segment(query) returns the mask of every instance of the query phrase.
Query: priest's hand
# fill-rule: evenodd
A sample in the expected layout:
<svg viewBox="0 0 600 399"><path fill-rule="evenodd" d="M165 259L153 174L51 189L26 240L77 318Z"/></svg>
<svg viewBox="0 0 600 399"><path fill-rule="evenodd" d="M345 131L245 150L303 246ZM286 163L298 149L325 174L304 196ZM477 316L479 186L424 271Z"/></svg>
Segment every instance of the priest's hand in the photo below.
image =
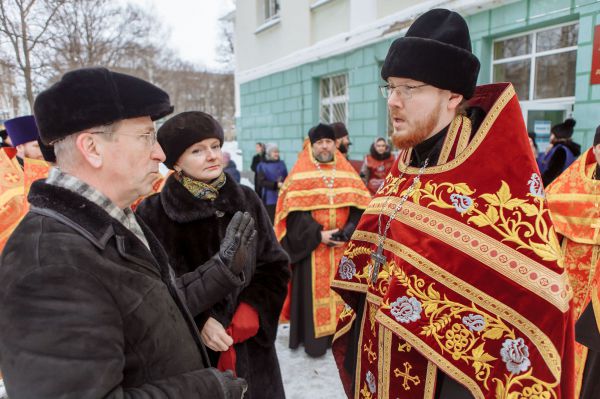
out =
<svg viewBox="0 0 600 399"><path fill-rule="evenodd" d="M206 346L214 351L222 352L228 350L231 345L233 345L233 339L226 331L221 323L210 316L201 330L201 336L202 340Z"/></svg>
<svg viewBox="0 0 600 399"><path fill-rule="evenodd" d="M326 245L332 247L338 247L344 245L344 242L338 241L333 240L332 237L333 234L339 232L339 229L333 229L331 230L327 230L321 231L321 242Z"/></svg>
<svg viewBox="0 0 600 399"><path fill-rule="evenodd" d="M248 212L243 212L237 211L227 227L225 235L220 246L219 255L222 261L229 267L234 274L238 274L242 272L249 257L251 248L257 232L254 228L254 220Z"/></svg>

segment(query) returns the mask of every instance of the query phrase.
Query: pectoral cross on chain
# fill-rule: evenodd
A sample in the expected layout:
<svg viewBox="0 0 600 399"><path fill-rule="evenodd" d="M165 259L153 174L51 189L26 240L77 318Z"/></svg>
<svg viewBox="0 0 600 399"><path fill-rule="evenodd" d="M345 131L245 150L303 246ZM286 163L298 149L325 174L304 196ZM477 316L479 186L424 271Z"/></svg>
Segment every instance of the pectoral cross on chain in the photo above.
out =
<svg viewBox="0 0 600 399"><path fill-rule="evenodd" d="M594 229L595 230L593 240L596 241L600 232L600 222L595 222L597 223L593 223L590 227Z"/></svg>
<svg viewBox="0 0 600 399"><path fill-rule="evenodd" d="M380 243L378 246L376 251L371 253L370 257L373 261L373 268L371 278L372 284L376 283L379 272L381 266L385 264L387 260L383 253L383 243Z"/></svg>

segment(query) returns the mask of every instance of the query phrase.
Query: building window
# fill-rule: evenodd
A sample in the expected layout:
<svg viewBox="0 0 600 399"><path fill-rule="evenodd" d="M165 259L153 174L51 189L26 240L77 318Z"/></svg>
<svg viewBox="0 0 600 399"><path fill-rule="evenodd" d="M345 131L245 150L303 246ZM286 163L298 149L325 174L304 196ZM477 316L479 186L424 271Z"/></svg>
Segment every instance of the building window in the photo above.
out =
<svg viewBox="0 0 600 399"><path fill-rule="evenodd" d="M279 0L262 0L264 5L264 22L267 22L271 20L275 19L279 17Z"/></svg>
<svg viewBox="0 0 600 399"><path fill-rule="evenodd" d="M320 121L324 123L342 122L347 124L348 86L347 74L343 74L322 78L320 82Z"/></svg>
<svg viewBox="0 0 600 399"><path fill-rule="evenodd" d="M492 80L495 82L510 81L514 86L520 101L529 101L570 97L575 97L575 87L578 29L578 22L535 31L522 35L499 39L493 42Z"/></svg>

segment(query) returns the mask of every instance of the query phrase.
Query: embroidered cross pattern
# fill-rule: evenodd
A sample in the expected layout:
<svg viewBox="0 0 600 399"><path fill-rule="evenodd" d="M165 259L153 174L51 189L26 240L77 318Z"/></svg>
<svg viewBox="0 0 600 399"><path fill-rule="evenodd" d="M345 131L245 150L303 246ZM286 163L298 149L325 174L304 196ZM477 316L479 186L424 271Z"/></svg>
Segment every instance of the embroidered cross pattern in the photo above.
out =
<svg viewBox="0 0 600 399"><path fill-rule="evenodd" d="M371 278L372 284L376 283L379 272L381 265L385 264L387 260L383 253L383 243L378 245L377 251L371 253L371 258L373 261L373 268Z"/></svg>
<svg viewBox="0 0 600 399"><path fill-rule="evenodd" d="M372 342L369 338L369 343L368 347L365 343L363 346L363 351L367 352L367 356L369 363L373 363L377 358L377 354L372 350Z"/></svg>
<svg viewBox="0 0 600 399"><path fill-rule="evenodd" d="M4 177L8 182L13 183L17 182L19 180L19 176L17 174L13 173L6 173L4 176Z"/></svg>
<svg viewBox="0 0 600 399"><path fill-rule="evenodd" d="M415 386L420 384L420 380L419 376L411 376L410 373L412 366L408 361L403 363L405 369L402 373L398 368L394 369L394 375L398 378L402 378L403 380L402 387L403 385L404 390L408 391L412 387L407 383L412 382Z"/></svg>

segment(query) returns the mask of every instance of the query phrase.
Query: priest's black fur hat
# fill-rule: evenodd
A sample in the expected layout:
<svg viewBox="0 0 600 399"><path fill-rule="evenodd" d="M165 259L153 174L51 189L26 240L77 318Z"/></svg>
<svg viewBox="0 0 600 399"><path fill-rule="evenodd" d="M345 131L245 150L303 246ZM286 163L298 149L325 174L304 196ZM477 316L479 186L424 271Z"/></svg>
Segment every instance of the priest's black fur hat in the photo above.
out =
<svg viewBox="0 0 600 399"><path fill-rule="evenodd" d="M167 93L156 86L139 78L109 70L105 68L83 68L68 72L56 83L38 95L34 103L34 112L42 141L46 144L50 144L72 134L92 127L104 125L131 118L149 116L155 121L173 112L173 108Z"/></svg>
<svg viewBox="0 0 600 399"><path fill-rule="evenodd" d="M474 92L480 67L479 59L472 53L469 31L466 22L458 13L444 9L434 9L425 13L415 20L408 30L405 36L394 41L389 50L381 71L381 76L385 81L390 77L408 78L426 83L441 89L445 89L455 93L461 94L467 99L471 98Z"/></svg>
<svg viewBox="0 0 600 399"><path fill-rule="evenodd" d="M342 138L346 136L349 136L349 133L344 123L340 122L335 122L330 125L333 129L335 134L335 138L338 139Z"/></svg>
<svg viewBox="0 0 600 399"><path fill-rule="evenodd" d="M217 138L222 146L224 139L224 133L222 128L218 121L208 114L200 111L188 111L176 115L165 122L159 129L157 134L158 140L166 156L165 164L168 168L173 169L175 164L179 158L187 148L196 143L209 138Z"/></svg>
<svg viewBox="0 0 600 399"><path fill-rule="evenodd" d="M331 126L326 124L321 123L316 126L312 127L309 131L309 138L311 145L318 141L325 138L330 139L335 141L336 138L334 130Z"/></svg>

